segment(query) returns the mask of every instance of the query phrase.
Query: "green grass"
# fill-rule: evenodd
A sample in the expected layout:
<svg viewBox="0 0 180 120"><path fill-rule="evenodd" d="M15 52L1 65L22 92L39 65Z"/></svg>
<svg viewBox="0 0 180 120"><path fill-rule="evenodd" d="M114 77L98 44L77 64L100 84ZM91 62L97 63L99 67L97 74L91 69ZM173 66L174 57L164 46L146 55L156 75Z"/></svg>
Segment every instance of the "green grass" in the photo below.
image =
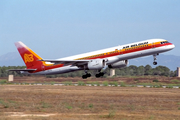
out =
<svg viewBox="0 0 180 120"><path fill-rule="evenodd" d="M72 106L67 103L65 103L65 108L67 108L69 110L73 108Z"/></svg>
<svg viewBox="0 0 180 120"><path fill-rule="evenodd" d="M166 88L173 88L173 85L167 85Z"/></svg>
<svg viewBox="0 0 180 120"><path fill-rule="evenodd" d="M116 111L112 110L110 111L109 112L109 113L107 117L110 118L114 117L115 116L115 112Z"/></svg>
<svg viewBox="0 0 180 120"><path fill-rule="evenodd" d="M69 110L72 109L72 106L67 106L65 107Z"/></svg>
<svg viewBox="0 0 180 120"><path fill-rule="evenodd" d="M43 101L40 103L42 108L50 108L52 106L50 104L46 103Z"/></svg>
<svg viewBox="0 0 180 120"><path fill-rule="evenodd" d="M15 105L16 101L8 100L9 103L14 103Z"/></svg>
<svg viewBox="0 0 180 120"><path fill-rule="evenodd" d="M134 79L134 81L139 82L139 79Z"/></svg>
<svg viewBox="0 0 180 120"><path fill-rule="evenodd" d="M154 80L152 81L154 82L160 82L156 79Z"/></svg>
<svg viewBox="0 0 180 120"><path fill-rule="evenodd" d="M53 81L51 81L50 84L53 85L56 83Z"/></svg>
<svg viewBox="0 0 180 120"><path fill-rule="evenodd" d="M6 84L7 82L7 80L0 80L0 84Z"/></svg>
<svg viewBox="0 0 180 120"><path fill-rule="evenodd" d="M95 86L95 82L91 82L91 86Z"/></svg>
<svg viewBox="0 0 180 120"><path fill-rule="evenodd" d="M112 87L113 86L117 87L118 86L118 82L117 81L113 81L109 83Z"/></svg>
<svg viewBox="0 0 180 120"><path fill-rule="evenodd" d="M158 88L162 88L164 86L160 85L158 85L154 87Z"/></svg>
<svg viewBox="0 0 180 120"><path fill-rule="evenodd" d="M123 82L121 82L120 85L122 87L126 87L126 84Z"/></svg>
<svg viewBox="0 0 180 120"><path fill-rule="evenodd" d="M65 86L69 86L73 85L72 82L73 81L66 81L63 83Z"/></svg>
<svg viewBox="0 0 180 120"><path fill-rule="evenodd" d="M175 80L171 80L171 82L178 83L180 83L180 80L174 79Z"/></svg>
<svg viewBox="0 0 180 120"><path fill-rule="evenodd" d="M99 82L95 82L96 85L99 86L100 86L100 83Z"/></svg>
<svg viewBox="0 0 180 120"><path fill-rule="evenodd" d="M155 83L138 83L138 85L143 85L144 87L149 86L153 88L163 88L161 87L166 86L166 88L173 88L173 86L179 86L180 88L180 84L169 84L161 83L157 82L159 83L153 82Z"/></svg>
<svg viewBox="0 0 180 120"><path fill-rule="evenodd" d="M102 84L104 85L102 86L108 86L110 84L106 81L105 80Z"/></svg>
<svg viewBox="0 0 180 120"><path fill-rule="evenodd" d="M78 86L85 86L85 83L82 81L78 81Z"/></svg>
<svg viewBox="0 0 180 120"><path fill-rule="evenodd" d="M116 112L115 110L110 110L108 114L109 115L101 115L100 118L113 118L115 116Z"/></svg>
<svg viewBox="0 0 180 120"><path fill-rule="evenodd" d="M89 108L93 108L93 104L89 104L88 108L89 106Z"/></svg>
<svg viewBox="0 0 180 120"><path fill-rule="evenodd" d="M4 108L9 108L9 104L5 102L3 101L5 100L0 99L0 104L3 105Z"/></svg>
<svg viewBox="0 0 180 120"><path fill-rule="evenodd" d="M92 86L100 86L100 83L98 82L93 82L89 81L86 83Z"/></svg>
<svg viewBox="0 0 180 120"><path fill-rule="evenodd" d="M151 120L155 119L154 118L154 116L152 115L148 118Z"/></svg>

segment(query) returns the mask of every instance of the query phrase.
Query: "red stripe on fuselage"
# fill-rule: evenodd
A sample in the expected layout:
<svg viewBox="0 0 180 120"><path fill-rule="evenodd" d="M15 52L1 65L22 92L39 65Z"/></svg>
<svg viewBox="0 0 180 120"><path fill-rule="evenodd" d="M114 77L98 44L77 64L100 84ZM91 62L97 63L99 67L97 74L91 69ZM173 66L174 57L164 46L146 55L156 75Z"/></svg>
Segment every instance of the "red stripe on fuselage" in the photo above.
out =
<svg viewBox="0 0 180 120"><path fill-rule="evenodd" d="M165 46L172 45L172 43L166 43L164 44L147 44L146 46L144 45L139 46L130 48L125 49L127 50L124 49L120 51L118 50L106 53L103 53L105 54L100 56L89 58L91 59L86 59L84 60L97 59L102 59L104 58L116 56L122 54L126 54L130 53L137 52L150 49L155 48L161 47ZM55 65L49 66L44 66L44 69L43 67L41 71L41 68L34 72L35 74L35 72L39 72L44 70L48 70L57 68L62 67L65 65L63 64L59 64ZM112 53L113 52L115 53Z"/></svg>

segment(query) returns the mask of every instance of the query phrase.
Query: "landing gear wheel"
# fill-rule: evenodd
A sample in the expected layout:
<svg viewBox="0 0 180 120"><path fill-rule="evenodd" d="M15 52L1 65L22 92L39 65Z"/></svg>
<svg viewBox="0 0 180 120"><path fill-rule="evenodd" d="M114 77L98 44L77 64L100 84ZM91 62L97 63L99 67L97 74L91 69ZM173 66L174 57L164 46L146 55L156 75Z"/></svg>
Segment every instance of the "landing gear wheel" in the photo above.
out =
<svg viewBox="0 0 180 120"><path fill-rule="evenodd" d="M153 65L157 65L157 62L153 62Z"/></svg>
<svg viewBox="0 0 180 120"><path fill-rule="evenodd" d="M102 72L99 73L100 76L104 76L104 73Z"/></svg>
<svg viewBox="0 0 180 120"><path fill-rule="evenodd" d="M82 76L83 79L87 79L87 76L85 75Z"/></svg>
<svg viewBox="0 0 180 120"><path fill-rule="evenodd" d="M91 77L91 74L89 73L86 74L87 77Z"/></svg>
<svg viewBox="0 0 180 120"><path fill-rule="evenodd" d="M88 79L86 78L91 77L91 74L89 73L86 74L81 77L84 79Z"/></svg>
<svg viewBox="0 0 180 120"><path fill-rule="evenodd" d="M95 75L97 79L98 78L101 76L98 74Z"/></svg>
<svg viewBox="0 0 180 120"><path fill-rule="evenodd" d="M95 75L96 77L97 78L98 78L104 75L104 74L105 73L101 72Z"/></svg>

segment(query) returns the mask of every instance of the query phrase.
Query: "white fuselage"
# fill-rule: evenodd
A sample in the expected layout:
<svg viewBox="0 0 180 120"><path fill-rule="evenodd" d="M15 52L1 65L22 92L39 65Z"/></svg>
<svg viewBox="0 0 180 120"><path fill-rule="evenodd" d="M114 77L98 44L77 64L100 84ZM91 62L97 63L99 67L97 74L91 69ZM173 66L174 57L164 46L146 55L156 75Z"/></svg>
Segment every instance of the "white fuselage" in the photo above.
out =
<svg viewBox="0 0 180 120"><path fill-rule="evenodd" d="M140 57L151 55L157 55L157 54L171 50L175 47L173 44L163 45L165 46L154 47L153 44L158 42L165 41L167 40L161 39L149 39L151 40L142 41L134 43L124 45L120 46L113 47L101 50L90 52L73 56L62 58L57 60L79 60L88 59L89 56L89 60L92 56L97 56L101 54L107 55L107 57L99 58L100 59L105 59L106 61L106 65L109 65L117 62L120 61L131 59L135 58ZM58 74L70 72L80 70L82 70L82 68L75 66L67 65L69 66L65 66L48 70L43 71L35 73L32 74L48 74L46 75L53 74ZM144 47L148 44L142 45L140 45L141 43L148 43L149 45L150 46L146 49L144 49L136 51L136 50L138 47L138 45L143 48ZM117 50L118 51L123 51L119 53L121 54L110 56L111 53L109 52ZM126 52L126 50L131 50L131 52ZM25 73L29 73L27 72L22 72ZM109 53L109 57L108 55Z"/></svg>

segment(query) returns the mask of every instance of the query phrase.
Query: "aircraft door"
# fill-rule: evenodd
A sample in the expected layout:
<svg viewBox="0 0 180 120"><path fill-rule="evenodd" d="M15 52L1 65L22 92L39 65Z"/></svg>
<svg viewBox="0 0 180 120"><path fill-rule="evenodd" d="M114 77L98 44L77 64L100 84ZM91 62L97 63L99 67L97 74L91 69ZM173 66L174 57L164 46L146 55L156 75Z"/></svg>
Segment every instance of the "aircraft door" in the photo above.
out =
<svg viewBox="0 0 180 120"><path fill-rule="evenodd" d="M155 48L156 47L154 42L153 44L152 42L152 48Z"/></svg>
<svg viewBox="0 0 180 120"><path fill-rule="evenodd" d="M123 55L123 50L121 48L119 54L122 55Z"/></svg>

